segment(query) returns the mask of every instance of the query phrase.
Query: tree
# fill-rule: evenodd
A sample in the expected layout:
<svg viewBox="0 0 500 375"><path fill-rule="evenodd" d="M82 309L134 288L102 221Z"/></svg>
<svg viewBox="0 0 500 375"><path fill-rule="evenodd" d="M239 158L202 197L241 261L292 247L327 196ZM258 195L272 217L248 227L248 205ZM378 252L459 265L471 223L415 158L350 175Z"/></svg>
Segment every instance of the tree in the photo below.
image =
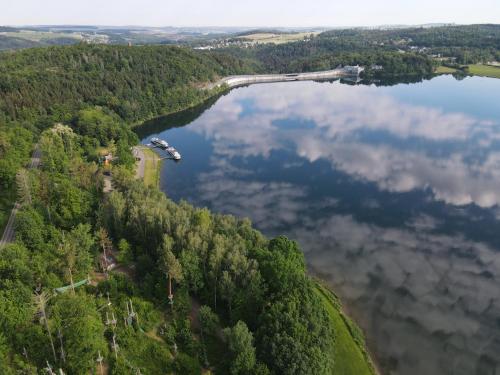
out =
<svg viewBox="0 0 500 375"><path fill-rule="evenodd" d="M6 343L6 339L3 334L4 333L0 332L0 373L7 375L15 374L14 373L14 371L10 369L7 364L7 359L9 355L9 352L8 347Z"/></svg>
<svg viewBox="0 0 500 375"><path fill-rule="evenodd" d="M68 294L64 294L56 300L53 309L54 320L57 326L63 334L63 339L64 351L66 354L66 366L70 373L77 374L87 374L91 368L95 367L95 361L98 351L104 354L107 352L107 345L104 336L104 327L101 317L97 311L93 297L82 294L74 295Z"/></svg>
<svg viewBox="0 0 500 375"><path fill-rule="evenodd" d="M201 266L202 260L195 251L191 250L183 250L180 255L179 260L183 270L183 275L185 283L189 288L192 292L196 293L203 289L204 283L203 276L203 272Z"/></svg>
<svg viewBox="0 0 500 375"><path fill-rule="evenodd" d="M224 255L226 251L226 244L227 240L223 235L216 234L213 239L213 243L212 250L209 254L209 258L208 261L210 268L209 274L211 275L213 288L214 288L214 309L217 309L217 288L219 280L219 276L221 268Z"/></svg>
<svg viewBox="0 0 500 375"><path fill-rule="evenodd" d="M159 257L158 261L160 270L162 270L168 278L169 286L169 293L168 297L173 303L173 294L171 288L171 281L173 280L179 282L183 279L182 266L173 253L171 249L172 249L173 242L172 238L167 235L164 235L163 242L158 251L159 253Z"/></svg>
<svg viewBox="0 0 500 375"><path fill-rule="evenodd" d="M224 329L223 333L227 341L229 350L231 354L231 361L230 370L232 375L247 374L252 374L252 370L256 364L256 358L255 349L253 345L253 336L244 322L238 321L234 327Z"/></svg>
<svg viewBox="0 0 500 375"><path fill-rule="evenodd" d="M236 290L236 285L229 272L228 271L224 271L222 272L221 283L221 287L220 289L222 298L227 301L228 306L229 310L229 316L231 320L232 314L232 306L233 296Z"/></svg>
<svg viewBox="0 0 500 375"><path fill-rule="evenodd" d="M33 251L37 250L39 251L45 246L45 238L44 233L46 233L46 227L42 217L38 212L38 211L31 207L26 207L17 214L15 223L16 231L16 238L22 241L29 250Z"/></svg>
<svg viewBox="0 0 500 375"><path fill-rule="evenodd" d="M29 172L23 168L18 171L16 175L17 192L19 201L23 206L27 204L31 205L32 203L31 184Z"/></svg>
<svg viewBox="0 0 500 375"><path fill-rule="evenodd" d="M159 250L159 265L161 270L171 278L176 281L182 281L183 278L182 267L180 263L175 256L172 251L172 246L173 242L172 238L167 235L165 235L161 246Z"/></svg>
<svg viewBox="0 0 500 375"><path fill-rule="evenodd" d="M101 266L104 270L105 274L109 270L107 269L108 265L108 263L107 265L109 253L112 247L112 241L111 241L105 228L101 227L100 227L97 232L97 238L99 242L100 247L102 250L102 261Z"/></svg>
<svg viewBox="0 0 500 375"><path fill-rule="evenodd" d="M257 259L261 273L270 289L271 293L288 293L298 287L306 277L305 270L305 263L304 256L296 242L290 240L284 236L279 236L269 242L268 251L262 251L258 253Z"/></svg>
<svg viewBox="0 0 500 375"><path fill-rule="evenodd" d="M125 264L126 264L130 263L133 259L133 255L132 251L131 246L127 240L122 238L118 243L118 251L119 249L118 258L118 262Z"/></svg>
<svg viewBox="0 0 500 375"><path fill-rule="evenodd" d="M315 292L311 281L303 278L301 283L297 284L297 289L280 294L269 303L265 310L259 317L258 327L256 334L259 351L259 358L265 362L273 373L301 375L331 374L333 368L334 334L332 323L321 299Z"/></svg>
<svg viewBox="0 0 500 375"><path fill-rule="evenodd" d="M198 314L198 318L200 326L201 342L202 340L203 351L205 366L209 365L206 352L206 335L214 335L219 324L219 319L217 315L213 312L209 306L204 305L200 307Z"/></svg>
<svg viewBox="0 0 500 375"><path fill-rule="evenodd" d="M214 335L219 324L219 320L218 316L214 313L210 307L206 305L202 305L199 310L198 317L200 328L204 334L210 335Z"/></svg>
<svg viewBox="0 0 500 375"><path fill-rule="evenodd" d="M40 320L44 323L49 339L50 344L52 351L54 361L57 361L56 353L53 340L52 335L49 324L47 313L46 311L47 303L50 297L48 293L43 291L39 293L35 293L33 299L36 310L40 313Z"/></svg>

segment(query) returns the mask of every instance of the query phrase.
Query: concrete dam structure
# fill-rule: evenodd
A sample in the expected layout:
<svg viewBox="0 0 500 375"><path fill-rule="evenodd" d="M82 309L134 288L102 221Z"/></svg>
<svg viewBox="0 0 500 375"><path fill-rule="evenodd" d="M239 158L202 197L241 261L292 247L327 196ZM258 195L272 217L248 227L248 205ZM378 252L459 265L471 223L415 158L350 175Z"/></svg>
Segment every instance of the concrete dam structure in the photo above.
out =
<svg viewBox="0 0 500 375"><path fill-rule="evenodd" d="M326 71L301 73L283 74L244 75L226 77L209 86L210 89L226 85L230 88L252 84L261 83L293 81L325 80L346 77L357 77L365 69L358 66L347 66L345 67Z"/></svg>

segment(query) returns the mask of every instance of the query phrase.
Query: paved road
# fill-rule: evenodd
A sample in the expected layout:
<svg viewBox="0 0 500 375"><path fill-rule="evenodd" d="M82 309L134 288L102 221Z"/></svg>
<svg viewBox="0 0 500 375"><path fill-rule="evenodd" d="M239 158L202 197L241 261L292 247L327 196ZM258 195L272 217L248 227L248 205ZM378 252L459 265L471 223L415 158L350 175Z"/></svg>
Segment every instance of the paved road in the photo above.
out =
<svg viewBox="0 0 500 375"><path fill-rule="evenodd" d="M0 242L0 250L7 244L13 241L15 236L14 229L15 225L15 218L20 207L20 204L17 202L15 203L1 239ZM28 167L29 169L38 168L40 161L40 157L41 153L38 147L39 146L35 146L35 150L32 155L30 163Z"/></svg>

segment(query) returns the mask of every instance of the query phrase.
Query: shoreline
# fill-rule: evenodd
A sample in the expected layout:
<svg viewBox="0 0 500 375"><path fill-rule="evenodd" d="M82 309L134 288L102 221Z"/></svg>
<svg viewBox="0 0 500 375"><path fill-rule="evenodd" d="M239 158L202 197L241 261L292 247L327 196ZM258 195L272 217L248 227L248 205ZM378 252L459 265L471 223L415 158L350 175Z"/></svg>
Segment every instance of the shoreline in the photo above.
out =
<svg viewBox="0 0 500 375"><path fill-rule="evenodd" d="M359 322L362 320L357 318L357 313L352 309L348 303L343 303L346 299L335 291L335 287L329 282L327 277L318 272L315 268L308 264L308 274L322 287L332 294L337 300L339 304L339 311L357 327L363 334L364 339L362 348L365 352L367 356L367 359L371 364L374 375L383 375L382 367L373 349L369 343L373 341L367 340L367 339L365 330Z"/></svg>

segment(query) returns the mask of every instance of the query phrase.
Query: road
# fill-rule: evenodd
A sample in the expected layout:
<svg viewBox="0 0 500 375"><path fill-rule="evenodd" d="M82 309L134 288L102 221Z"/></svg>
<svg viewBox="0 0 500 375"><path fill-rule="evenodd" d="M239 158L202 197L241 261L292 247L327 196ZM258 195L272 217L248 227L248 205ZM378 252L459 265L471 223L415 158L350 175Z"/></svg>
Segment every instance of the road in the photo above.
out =
<svg viewBox="0 0 500 375"><path fill-rule="evenodd" d="M1 239L0 242L0 250L6 245L14 240L15 234L14 230L15 224L15 219L18 211L20 207L20 203L16 202L12 210L8 221ZM35 146L35 150L32 155L30 163L27 168L31 169L37 168L40 164L40 157L41 153L38 147L39 146Z"/></svg>

